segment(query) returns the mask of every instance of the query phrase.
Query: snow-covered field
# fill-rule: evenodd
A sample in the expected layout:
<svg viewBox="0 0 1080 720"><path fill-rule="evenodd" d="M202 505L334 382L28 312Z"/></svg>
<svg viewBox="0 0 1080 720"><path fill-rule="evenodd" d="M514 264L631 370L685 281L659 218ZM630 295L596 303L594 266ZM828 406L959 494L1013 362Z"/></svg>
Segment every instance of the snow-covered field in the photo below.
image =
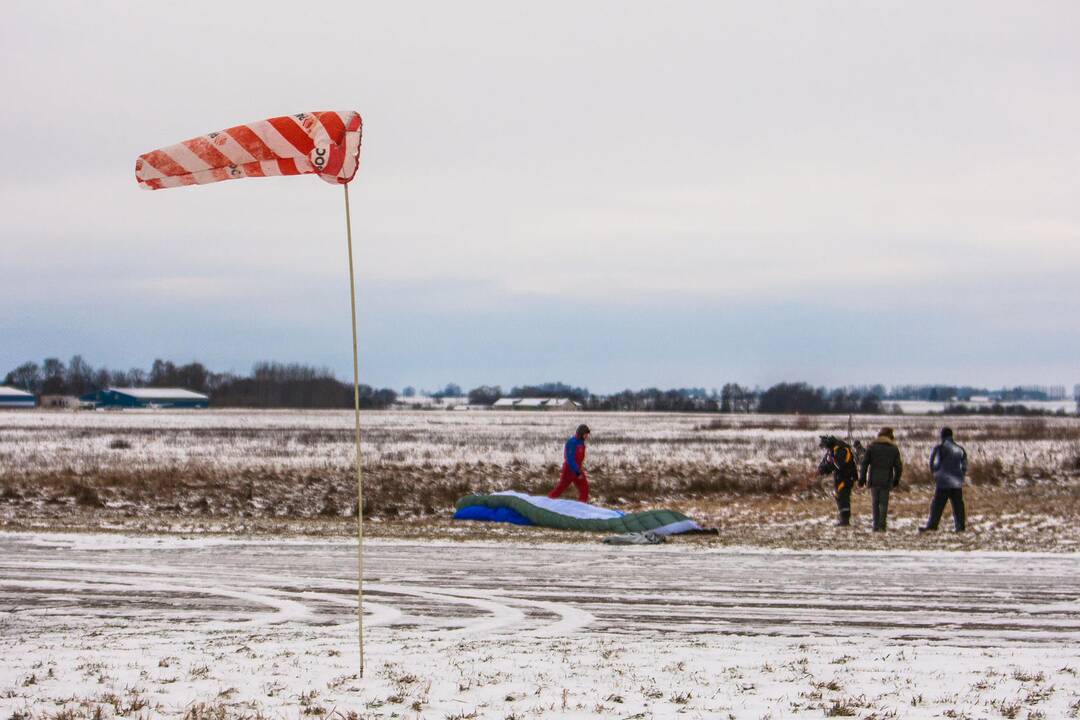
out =
<svg viewBox="0 0 1080 720"><path fill-rule="evenodd" d="M858 490L853 501L859 532L835 533L831 480L816 476L819 434L847 432L847 417L694 414L395 411L364 413L364 507L374 533L386 537L514 537L504 529L466 529L448 523L455 501L466 494L511 489L536 494L549 492L558 474L563 440L583 420L594 429L588 459L594 502L626 511L667 505L721 530L718 543L772 547L838 549L1076 550L1080 543L1080 418L856 416L852 435L868 442L882 425L894 425L906 465L904 479L890 506L893 532L883 539L864 532L870 501ZM54 529L340 535L350 533L356 509L352 415L347 412L218 410L94 412L16 411L0 413L0 529L43 531ZM932 490L926 459L944 422L951 424L970 455L969 532L960 539L947 532L931 538L915 535L914 528L925 520Z"/></svg>
<svg viewBox="0 0 1080 720"><path fill-rule="evenodd" d="M1080 580L1077 556L999 553L804 553L679 545L639 548L502 543L374 542L366 552L367 671L357 677L354 545L337 541L268 541L6 533L0 544L0 718L224 717L535 718L773 718L841 716L868 718L1067 718L1080 711Z"/></svg>
<svg viewBox="0 0 1080 720"><path fill-rule="evenodd" d="M1080 622L1076 475L1080 468L1080 424L1076 419L950 418L973 461L968 534L917 535L930 495L923 463L943 420L929 417L856 417L853 434L868 441L882 424L894 425L909 467L887 537L867 531L865 497L855 497L857 528L832 529L833 504L814 474L819 433L846 433L846 418L623 414L385 412L364 414L364 460L374 533L392 537L501 538L501 542L373 541L367 552L368 672L357 677L354 549L342 540L198 539L26 533L0 536L0 718L185 716L189 718L343 716L414 718L639 717L1066 717L1080 714ZM34 411L0 414L0 525L27 530L67 527L192 531L257 531L265 538L297 533L348 534L355 508L351 414L339 412L255 411L76 413ZM554 532L448 522L449 507L464 492L508 488L543 491L555 476L562 440L582 420L594 427L589 459L596 497L613 506L670 504L721 530L720 537L653 548L608 549L586 535L576 545L527 543ZM1053 549L1060 555L967 552L988 548ZM724 548L718 544L770 548L831 548L833 552Z"/></svg>
<svg viewBox="0 0 1080 720"><path fill-rule="evenodd" d="M885 409L897 408L904 414L941 414L950 406L961 406L974 411L989 411L995 404L1006 405L1021 405L1030 410L1052 413L1064 412L1071 415L1077 411L1078 402L1071 400L1046 400L1006 401L998 403L987 401L948 402L940 401L884 401Z"/></svg>
<svg viewBox="0 0 1080 720"><path fill-rule="evenodd" d="M365 463L433 468L477 464L538 467L559 463L562 443L578 423L587 422L593 429L590 445L590 463L601 466L682 464L721 467L767 463L777 468L815 463L819 433L847 434L847 417L691 414L519 412L374 411L363 413L363 451ZM102 470L213 465L216 472L226 473L252 469L313 470L351 466L353 455L353 416L347 411L258 410L67 412L39 411L0 412L0 460L6 461L5 475L51 470ZM854 438L869 442L881 425L893 426L909 457L926 457L942 424L950 424L975 458L994 458L1009 466L1055 466L1080 447L1080 421L1076 417L1050 418L884 416L855 416Z"/></svg>

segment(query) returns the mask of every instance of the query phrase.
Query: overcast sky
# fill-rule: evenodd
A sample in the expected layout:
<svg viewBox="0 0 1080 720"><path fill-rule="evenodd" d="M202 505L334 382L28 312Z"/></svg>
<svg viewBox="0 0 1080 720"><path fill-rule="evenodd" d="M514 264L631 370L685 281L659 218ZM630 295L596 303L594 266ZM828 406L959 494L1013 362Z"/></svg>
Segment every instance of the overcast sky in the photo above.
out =
<svg viewBox="0 0 1080 720"><path fill-rule="evenodd" d="M597 390L806 380L815 384L957 382L988 385L1080 382L1080 41L1080 4L1073 2L721 2L187 3L7 2L0 30L3 166L0 172L0 374L25 360L82 353L94 366L145 367L157 356L246 373L254 361L270 358L330 366L344 379L352 377L343 192L313 177L254 179L154 192L139 189L132 174L137 154L203 133L275 115L323 109L358 109L366 125L360 170L351 186L359 288L362 377L376 386L505 385L560 380Z"/></svg>

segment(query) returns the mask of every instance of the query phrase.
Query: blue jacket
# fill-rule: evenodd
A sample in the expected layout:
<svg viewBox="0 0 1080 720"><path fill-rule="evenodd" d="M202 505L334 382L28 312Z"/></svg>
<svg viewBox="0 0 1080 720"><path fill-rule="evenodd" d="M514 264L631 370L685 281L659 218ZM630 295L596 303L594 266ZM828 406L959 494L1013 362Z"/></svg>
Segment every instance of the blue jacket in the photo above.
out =
<svg viewBox="0 0 1080 720"><path fill-rule="evenodd" d="M930 468L935 480L937 489L958 489L962 488L968 467L966 451L950 438L933 448L930 458Z"/></svg>
<svg viewBox="0 0 1080 720"><path fill-rule="evenodd" d="M564 459L565 463L575 475L581 475L581 470L578 457L579 448L584 449L585 442L575 435L568 439L564 447Z"/></svg>

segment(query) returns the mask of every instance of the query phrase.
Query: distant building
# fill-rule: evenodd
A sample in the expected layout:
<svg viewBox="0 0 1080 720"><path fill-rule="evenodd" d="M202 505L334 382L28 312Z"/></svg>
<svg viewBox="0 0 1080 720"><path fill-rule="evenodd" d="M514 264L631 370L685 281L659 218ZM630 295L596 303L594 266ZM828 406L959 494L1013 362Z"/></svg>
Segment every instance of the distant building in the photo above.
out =
<svg viewBox="0 0 1080 720"><path fill-rule="evenodd" d="M52 395L42 395L40 398L40 407L54 409L77 409L86 405L79 397L66 395L50 394Z"/></svg>
<svg viewBox="0 0 1080 720"><path fill-rule="evenodd" d="M0 386L0 408L34 408L36 405L36 399L33 394L8 386Z"/></svg>
<svg viewBox="0 0 1080 720"><path fill-rule="evenodd" d="M97 408L139 408L200 409L207 408L209 404L208 396L181 388L110 388L83 396L81 400L85 402L92 402Z"/></svg>
<svg viewBox="0 0 1080 720"><path fill-rule="evenodd" d="M396 399L394 405L398 407L417 410L422 409L431 409L435 407L436 403L436 399L426 395L403 396L399 395Z"/></svg>
<svg viewBox="0 0 1080 720"><path fill-rule="evenodd" d="M413 410L465 410L471 408L468 397L446 396L435 397L423 395L410 396L398 396L394 403L394 407Z"/></svg>
<svg viewBox="0 0 1080 720"><path fill-rule="evenodd" d="M469 400L467 396L443 396L436 399L436 403L435 407L438 409L456 410L463 409L467 409L469 404Z"/></svg>
<svg viewBox="0 0 1080 720"><path fill-rule="evenodd" d="M580 405L569 398L501 398L492 405L493 409L502 410L552 410L571 411L580 409Z"/></svg>
<svg viewBox="0 0 1080 720"><path fill-rule="evenodd" d="M554 399L549 399L545 405L545 409L554 410L572 411L581 409L581 405L575 401L568 398L552 398Z"/></svg>

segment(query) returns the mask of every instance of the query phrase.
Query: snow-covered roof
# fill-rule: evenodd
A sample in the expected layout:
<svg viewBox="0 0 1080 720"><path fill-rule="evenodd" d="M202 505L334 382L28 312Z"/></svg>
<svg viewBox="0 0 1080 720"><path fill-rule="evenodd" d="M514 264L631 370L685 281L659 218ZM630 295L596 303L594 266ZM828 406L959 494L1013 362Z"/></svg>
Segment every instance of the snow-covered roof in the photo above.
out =
<svg viewBox="0 0 1080 720"><path fill-rule="evenodd" d="M32 394L19 389L8 386L0 386L0 397L11 398L34 398Z"/></svg>
<svg viewBox="0 0 1080 720"><path fill-rule="evenodd" d="M494 403L494 407L542 408L545 407L557 407L569 404L577 406L577 403L568 398L501 398Z"/></svg>
<svg viewBox="0 0 1080 720"><path fill-rule="evenodd" d="M141 399L171 399L208 400L208 396L188 390L180 388L108 388L109 391L118 393Z"/></svg>
<svg viewBox="0 0 1080 720"><path fill-rule="evenodd" d="M435 399L428 396L416 395L418 396L398 396L396 403L408 405L416 405L420 406L431 405L435 404Z"/></svg>

